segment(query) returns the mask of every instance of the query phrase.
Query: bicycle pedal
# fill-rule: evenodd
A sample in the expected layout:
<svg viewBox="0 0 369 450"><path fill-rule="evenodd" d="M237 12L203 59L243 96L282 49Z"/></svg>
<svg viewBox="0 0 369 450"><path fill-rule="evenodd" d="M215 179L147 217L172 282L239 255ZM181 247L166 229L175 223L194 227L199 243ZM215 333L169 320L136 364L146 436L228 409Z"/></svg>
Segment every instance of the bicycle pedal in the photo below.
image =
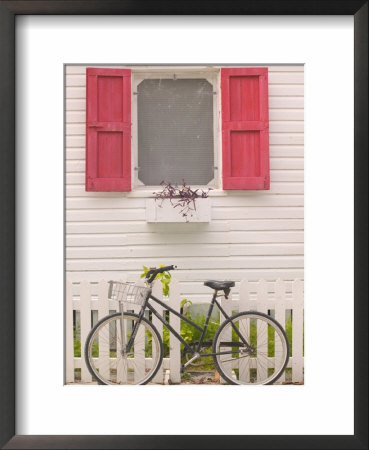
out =
<svg viewBox="0 0 369 450"><path fill-rule="evenodd" d="M183 365L181 365L180 373L183 374L185 370L185 366Z"/></svg>

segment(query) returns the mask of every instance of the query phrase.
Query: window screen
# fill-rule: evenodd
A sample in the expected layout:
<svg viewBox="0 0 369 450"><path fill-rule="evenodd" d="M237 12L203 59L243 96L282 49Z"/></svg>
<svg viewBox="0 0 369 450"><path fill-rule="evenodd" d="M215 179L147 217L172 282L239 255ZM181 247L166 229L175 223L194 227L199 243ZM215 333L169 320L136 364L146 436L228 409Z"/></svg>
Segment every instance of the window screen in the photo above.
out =
<svg viewBox="0 0 369 450"><path fill-rule="evenodd" d="M183 180L188 184L199 185L207 185L214 177L213 100L213 87L206 79L148 79L143 81L138 85L137 94L138 128L138 179L146 185L158 185L163 181L182 184Z"/></svg>

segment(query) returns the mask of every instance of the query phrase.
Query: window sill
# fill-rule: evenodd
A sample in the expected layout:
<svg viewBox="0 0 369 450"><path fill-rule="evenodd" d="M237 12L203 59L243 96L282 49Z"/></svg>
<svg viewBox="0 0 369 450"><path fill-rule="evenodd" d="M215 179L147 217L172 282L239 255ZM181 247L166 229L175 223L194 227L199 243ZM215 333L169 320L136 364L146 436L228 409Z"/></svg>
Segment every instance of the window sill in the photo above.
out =
<svg viewBox="0 0 369 450"><path fill-rule="evenodd" d="M205 223L211 221L211 207L209 198L198 198L196 201L196 210L188 214L187 217L183 217L180 211L180 207L173 207L169 199L165 199L162 201L157 201L154 199L146 199L146 221L150 223L181 223L185 222L196 223Z"/></svg>
<svg viewBox="0 0 369 450"><path fill-rule="evenodd" d="M157 188L145 189L139 189L133 188L133 190L128 192L121 192L120 194L125 197L132 198L142 198L153 199L154 197L153 192L160 191L163 189L157 186ZM221 189L213 188L209 193L209 198L211 197L228 196L231 191L225 191ZM208 187L206 186L201 186L200 189L208 190ZM191 186L192 189L197 189L199 186Z"/></svg>

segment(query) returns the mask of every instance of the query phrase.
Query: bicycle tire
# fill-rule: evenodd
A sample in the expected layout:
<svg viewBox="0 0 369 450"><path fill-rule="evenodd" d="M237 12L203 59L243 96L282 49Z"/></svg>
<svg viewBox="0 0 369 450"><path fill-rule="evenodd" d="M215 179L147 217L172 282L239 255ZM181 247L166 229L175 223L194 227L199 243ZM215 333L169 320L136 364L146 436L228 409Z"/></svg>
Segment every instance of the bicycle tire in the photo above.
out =
<svg viewBox="0 0 369 450"><path fill-rule="evenodd" d="M251 384L272 384L278 380L287 366L289 358L289 344L287 336L281 325L274 319L266 314L254 311L246 311L236 314L223 322L216 334L213 345L214 363L221 376L230 384L246 385ZM232 324L236 327L247 343L251 344L253 350L249 350L233 329ZM221 352L232 352L231 354L215 355Z"/></svg>
<svg viewBox="0 0 369 450"><path fill-rule="evenodd" d="M145 384L149 383L158 371L162 363L163 357L163 343L158 331L147 318L142 318L130 353L123 355L118 351L120 330L120 323L121 313L116 313L105 317L98 322L90 331L86 339L84 355L87 367L92 377L96 379L98 383L104 385ZM126 339L129 340L129 334L132 329L132 322L137 322L139 318L138 314L130 313L124 313Z"/></svg>

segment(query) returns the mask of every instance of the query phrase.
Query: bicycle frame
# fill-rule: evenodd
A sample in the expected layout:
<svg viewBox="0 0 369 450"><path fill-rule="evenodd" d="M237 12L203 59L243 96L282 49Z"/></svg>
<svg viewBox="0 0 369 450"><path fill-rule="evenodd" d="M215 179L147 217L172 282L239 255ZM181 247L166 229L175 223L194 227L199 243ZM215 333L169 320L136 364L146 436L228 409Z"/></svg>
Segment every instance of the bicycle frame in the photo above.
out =
<svg viewBox="0 0 369 450"><path fill-rule="evenodd" d="M210 356L230 354L234 353L234 351L227 351L215 353L200 353L209 323L212 311L215 304L227 320L229 317L216 299L218 296L217 291L215 291L210 302L208 311L204 326L203 328L182 314L176 311L168 305L158 299L150 293L147 298L139 314L139 319L136 323L126 347L126 351L128 352L132 345L140 323L143 317L146 308L153 313L174 336L183 344L187 351L194 355L194 359L200 356ZM157 303L164 308L189 324L201 332L200 340L195 350L190 346L170 324L165 318L161 316L158 312L149 302L150 299ZM239 332L236 326L232 322L232 327L248 350L250 346ZM236 347L237 343L232 341L232 346ZM191 363L192 359L190 359L185 365Z"/></svg>

